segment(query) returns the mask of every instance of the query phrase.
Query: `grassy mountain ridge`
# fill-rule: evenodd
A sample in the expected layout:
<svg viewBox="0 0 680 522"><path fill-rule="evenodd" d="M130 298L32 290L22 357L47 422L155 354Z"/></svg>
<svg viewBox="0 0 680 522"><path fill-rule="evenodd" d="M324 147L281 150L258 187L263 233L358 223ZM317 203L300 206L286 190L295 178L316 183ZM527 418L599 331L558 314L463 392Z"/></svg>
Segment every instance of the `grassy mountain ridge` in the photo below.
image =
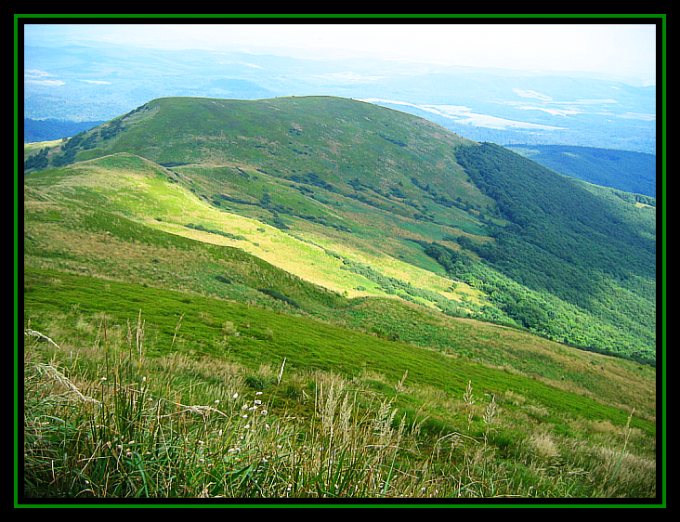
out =
<svg viewBox="0 0 680 522"><path fill-rule="evenodd" d="M650 361L654 359L654 291L655 226L653 209L592 192L497 146L477 145L419 118L361 102L329 97L305 97L250 101L172 98L156 100L71 140L49 155L52 165L129 152L166 166L169 180L189 190L203 202L230 215L241 215L273 226L313 248L321 248L336 273L324 276L337 279L338 268L361 278L352 286L335 283L329 288L354 294L371 288L446 310L522 327L562 342ZM434 295L424 295L398 283L413 266L418 270L406 279L411 285L429 273L452 278L483 298L462 309ZM467 271L449 272L426 252L426 245L435 243L475 261L477 276ZM205 240L223 242L226 236L208 222L183 222L181 234L199 235ZM299 262L283 264L279 255L278 265L292 271ZM625 305L611 303L615 294ZM394 259L399 264L386 273ZM266 260L275 261L271 249Z"/></svg>

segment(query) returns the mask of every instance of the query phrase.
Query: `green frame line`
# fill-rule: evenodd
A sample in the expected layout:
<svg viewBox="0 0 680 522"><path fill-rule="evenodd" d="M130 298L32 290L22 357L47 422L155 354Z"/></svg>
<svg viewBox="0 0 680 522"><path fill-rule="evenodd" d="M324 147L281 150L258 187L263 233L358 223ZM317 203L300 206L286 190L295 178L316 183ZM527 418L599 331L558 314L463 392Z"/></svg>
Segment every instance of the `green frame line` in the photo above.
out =
<svg viewBox="0 0 680 522"><path fill-rule="evenodd" d="M662 217L661 268L662 280L664 284L666 280L666 200L667 146L667 73L666 67L667 53L667 21L664 15L661 20L662 34L661 59L661 117L661 183ZM667 396L666 383L667 369L666 346L667 341L666 332L666 285L661 284L661 313L662 317L661 326L662 393L662 415L661 424L662 442L661 446L664 458L667 454ZM661 498L665 508L667 495L667 469L665 460L661 460L661 467L662 482L661 487Z"/></svg>
<svg viewBox="0 0 680 522"><path fill-rule="evenodd" d="M662 33L660 50L661 106L656 110L661 116L661 212L662 235L660 260L662 280L661 290L661 395L662 399L661 440L662 456L667 456L667 404L666 381L667 369L666 346L666 215L667 129L666 113L667 101L667 15L663 13L613 13L563 14L549 13L445 14L441 13L425 14L312 14L308 13L232 14L207 13L203 14L116 14L15 13L13 19L13 58L14 154L13 161L14 181L13 190L14 212L13 239L14 249L14 362L13 366L14 388L14 441L13 445L14 473L13 505L15 509L39 508L207 508L211 509L238 508L276 509L285 508L406 508L425 509L460 508L667 508L667 468L665 460L661 459L661 491L659 503L485 503L378 503L265 503L113 503L51 503L21 504L19 500L19 371L20 347L18 323L19 283L19 124L19 20L48 19L185 19L232 19L236 20L271 19L345 20L352 19L399 20L425 19L429 20L514 19L550 20L559 19L647 19L659 21Z"/></svg>

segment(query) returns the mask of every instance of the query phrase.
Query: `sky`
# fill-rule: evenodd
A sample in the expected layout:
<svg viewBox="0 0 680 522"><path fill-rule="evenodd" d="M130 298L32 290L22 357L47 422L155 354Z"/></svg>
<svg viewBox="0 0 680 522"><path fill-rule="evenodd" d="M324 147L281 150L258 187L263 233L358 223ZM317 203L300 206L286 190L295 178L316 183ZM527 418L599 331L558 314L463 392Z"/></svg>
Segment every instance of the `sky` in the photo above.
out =
<svg viewBox="0 0 680 522"><path fill-rule="evenodd" d="M399 24L300 24L222 24L206 25L184 24L108 24L101 25L75 24L26 24L26 45L111 44L149 48L178 50L195 49L218 51L236 51L322 60L356 58L369 58L434 65L508 69L541 73L584 73L645 85L654 85L656 74L656 38L654 24L461 24L457 23Z"/></svg>

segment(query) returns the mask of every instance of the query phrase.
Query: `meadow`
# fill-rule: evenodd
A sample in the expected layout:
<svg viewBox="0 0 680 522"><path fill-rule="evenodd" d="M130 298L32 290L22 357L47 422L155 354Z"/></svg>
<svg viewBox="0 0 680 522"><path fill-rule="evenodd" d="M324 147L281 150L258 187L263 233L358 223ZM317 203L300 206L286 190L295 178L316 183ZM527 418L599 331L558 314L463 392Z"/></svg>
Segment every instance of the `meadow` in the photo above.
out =
<svg viewBox="0 0 680 522"><path fill-rule="evenodd" d="M25 389L25 493L30 496L114 498L118 497L357 498L654 496L655 484L653 403L649 396L634 408L617 404L621 397L594 397L560 388L510 369L494 368L430 349L350 331L337 326L212 298L56 272L31 270L26 273L26 309L38 311L26 314ZM630 369L614 367L629 386L648 387L648 380Z"/></svg>

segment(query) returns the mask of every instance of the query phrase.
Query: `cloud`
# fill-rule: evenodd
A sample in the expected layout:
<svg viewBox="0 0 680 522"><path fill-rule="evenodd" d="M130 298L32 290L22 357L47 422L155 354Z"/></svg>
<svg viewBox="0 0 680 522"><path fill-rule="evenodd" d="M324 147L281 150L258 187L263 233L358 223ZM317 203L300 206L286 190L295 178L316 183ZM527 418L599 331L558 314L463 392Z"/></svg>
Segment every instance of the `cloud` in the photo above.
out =
<svg viewBox="0 0 680 522"><path fill-rule="evenodd" d="M548 102L548 101L552 101L552 97L538 92L533 90L529 90L517 88L513 88L513 92L519 96L524 98L528 98L535 99Z"/></svg>
<svg viewBox="0 0 680 522"><path fill-rule="evenodd" d="M49 77L53 75L45 71L37 69L29 69L31 70L26 70L24 74L26 78L40 78Z"/></svg>
<svg viewBox="0 0 680 522"><path fill-rule="evenodd" d="M107 81L99 80L92 80L82 79L79 81L86 83L96 85L111 85L111 82Z"/></svg>
<svg viewBox="0 0 680 522"><path fill-rule="evenodd" d="M379 104L388 104L408 106L452 120L459 124L501 130L510 129L543 130L562 130L565 128L555 126L545 125L502 118L491 115L478 113L473 112L471 108L465 106L422 104L420 105L407 102L373 98L361 100L362 101Z"/></svg>
<svg viewBox="0 0 680 522"><path fill-rule="evenodd" d="M582 111L576 109L570 108L551 108L532 106L525 105L515 107L520 110L526 110L541 111L554 116L569 116L573 115L582 114Z"/></svg>
<svg viewBox="0 0 680 522"><path fill-rule="evenodd" d="M631 119L645 121L656 121L656 114L639 113L627 112L622 114L618 115L619 118L627 119Z"/></svg>
<svg viewBox="0 0 680 522"><path fill-rule="evenodd" d="M32 79L30 78L25 80L25 84L38 85L52 87L57 87L65 85L64 81L60 80L44 79L46 80Z"/></svg>
<svg viewBox="0 0 680 522"><path fill-rule="evenodd" d="M350 71L346 71L344 72L337 72L320 75L316 75L316 77L321 79L344 83L371 83L385 78L384 76L372 75L365 75Z"/></svg>

